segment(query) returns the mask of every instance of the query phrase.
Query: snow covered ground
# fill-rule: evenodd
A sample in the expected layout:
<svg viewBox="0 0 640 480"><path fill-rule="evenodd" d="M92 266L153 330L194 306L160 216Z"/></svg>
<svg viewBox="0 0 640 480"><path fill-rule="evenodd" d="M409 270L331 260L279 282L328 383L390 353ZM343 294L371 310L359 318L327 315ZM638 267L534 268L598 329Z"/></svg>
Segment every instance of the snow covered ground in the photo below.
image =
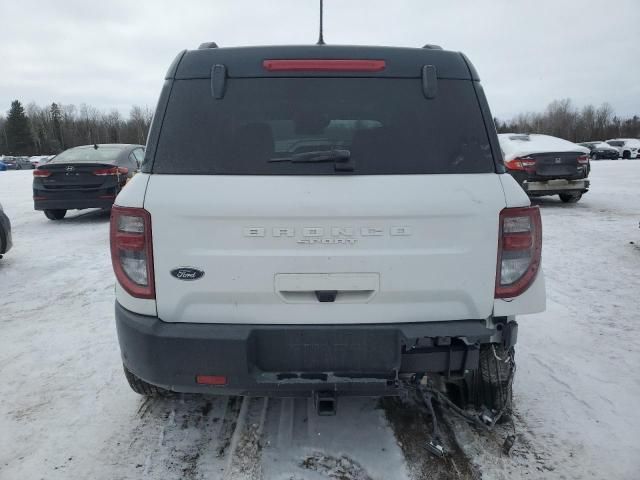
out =
<svg viewBox="0 0 640 480"><path fill-rule="evenodd" d="M440 461L419 449L423 433L429 430L413 420L411 411L394 410L374 399L340 399L336 417L317 417L307 400L182 396L161 400L146 400L130 392L122 374L113 318L113 281L108 252L108 215L95 211L71 213L63 222L52 222L31 208L31 172L0 172L0 199L13 223L15 247L0 263L0 479L159 479L198 478L331 479L411 479L432 478L470 478L480 471L484 478L581 478L640 479L640 373L640 161L592 162L592 190L577 205L564 205L556 198L542 199L544 235L543 263L547 280L548 311L520 318L516 393L518 442L509 458L501 454L499 442L507 430L484 436L454 418L448 418L463 452Z"/></svg>

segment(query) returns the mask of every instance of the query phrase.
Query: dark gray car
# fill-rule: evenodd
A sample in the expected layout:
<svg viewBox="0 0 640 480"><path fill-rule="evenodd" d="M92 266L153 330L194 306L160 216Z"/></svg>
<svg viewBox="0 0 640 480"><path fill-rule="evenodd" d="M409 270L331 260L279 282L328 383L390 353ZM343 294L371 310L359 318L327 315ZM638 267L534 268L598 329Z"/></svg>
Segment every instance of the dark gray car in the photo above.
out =
<svg viewBox="0 0 640 480"><path fill-rule="evenodd" d="M66 150L47 163L34 170L33 189L34 210L43 210L48 219L60 221L66 214L67 210L72 209L101 208L110 209L117 195L127 182L138 170L144 156L144 146L132 144L100 144L76 147Z"/></svg>
<svg viewBox="0 0 640 480"><path fill-rule="evenodd" d="M1 203L0 205L0 258L11 249L12 245L11 224L8 218L4 212Z"/></svg>

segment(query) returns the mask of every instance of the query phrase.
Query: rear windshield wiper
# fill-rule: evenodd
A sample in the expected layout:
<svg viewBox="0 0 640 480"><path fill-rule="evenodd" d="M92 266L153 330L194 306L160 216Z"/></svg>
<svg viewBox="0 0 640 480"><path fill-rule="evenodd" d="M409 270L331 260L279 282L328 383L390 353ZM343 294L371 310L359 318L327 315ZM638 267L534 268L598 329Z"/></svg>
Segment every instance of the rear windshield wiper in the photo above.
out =
<svg viewBox="0 0 640 480"><path fill-rule="evenodd" d="M351 151L344 149L335 149L333 150L327 150L303 152L286 157L278 158L272 158L267 162L313 163L318 163L329 162L340 163L349 162L351 155Z"/></svg>

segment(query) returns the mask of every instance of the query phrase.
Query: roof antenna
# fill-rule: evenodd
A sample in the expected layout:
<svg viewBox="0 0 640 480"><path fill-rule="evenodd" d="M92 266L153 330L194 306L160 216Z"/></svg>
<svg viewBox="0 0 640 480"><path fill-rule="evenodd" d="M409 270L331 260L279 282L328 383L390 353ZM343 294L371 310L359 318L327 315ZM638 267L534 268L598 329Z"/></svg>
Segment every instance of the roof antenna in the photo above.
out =
<svg viewBox="0 0 640 480"><path fill-rule="evenodd" d="M317 42L316 45L325 45L325 44L323 36L323 0L320 0L320 14L319 33L319 37Z"/></svg>

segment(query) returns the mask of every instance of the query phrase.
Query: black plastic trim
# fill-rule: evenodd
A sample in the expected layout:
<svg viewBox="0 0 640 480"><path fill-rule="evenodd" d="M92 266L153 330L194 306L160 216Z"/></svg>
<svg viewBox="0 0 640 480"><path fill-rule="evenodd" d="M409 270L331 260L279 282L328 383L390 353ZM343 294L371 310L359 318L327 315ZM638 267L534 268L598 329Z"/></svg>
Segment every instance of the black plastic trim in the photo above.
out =
<svg viewBox="0 0 640 480"><path fill-rule="evenodd" d="M115 311L117 330L124 364L134 374L149 383L174 391L245 394L259 393L276 395L330 388L339 391L382 394L392 394L394 388L387 383L398 374L419 371L439 372L477 367L474 352L478 344L490 342L497 330L486 327L487 320L470 320L393 324L309 325L212 324L174 323L163 322L156 317L140 315L127 310L116 302ZM227 376L228 381L225 387L209 387L195 384L195 374ZM335 339L355 347L340 350L339 359L326 353L333 348ZM349 371L322 370L336 361L349 366Z"/></svg>

